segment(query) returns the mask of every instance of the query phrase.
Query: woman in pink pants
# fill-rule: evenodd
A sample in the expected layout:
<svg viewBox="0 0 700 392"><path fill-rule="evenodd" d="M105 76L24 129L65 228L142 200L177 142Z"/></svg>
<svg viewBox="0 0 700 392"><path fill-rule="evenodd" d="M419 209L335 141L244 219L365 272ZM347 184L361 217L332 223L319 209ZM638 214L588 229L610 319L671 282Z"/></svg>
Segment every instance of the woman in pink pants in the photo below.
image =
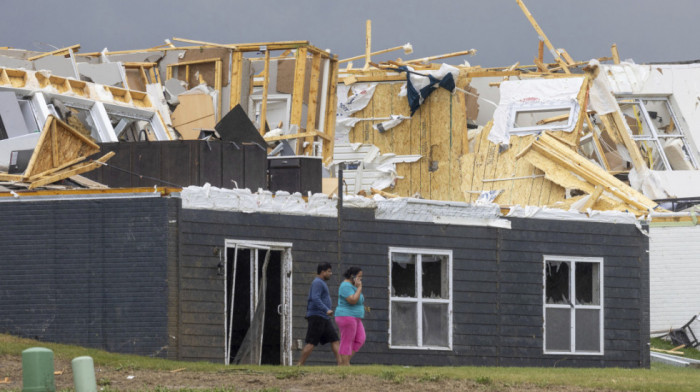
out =
<svg viewBox="0 0 700 392"><path fill-rule="evenodd" d="M362 270L358 267L350 267L344 274L344 279L339 288L338 304L335 314L335 320L340 330L340 342L339 353L341 357L341 365L350 365L350 359L363 345L366 337L364 328L362 321L365 312L364 303L364 297L362 294Z"/></svg>

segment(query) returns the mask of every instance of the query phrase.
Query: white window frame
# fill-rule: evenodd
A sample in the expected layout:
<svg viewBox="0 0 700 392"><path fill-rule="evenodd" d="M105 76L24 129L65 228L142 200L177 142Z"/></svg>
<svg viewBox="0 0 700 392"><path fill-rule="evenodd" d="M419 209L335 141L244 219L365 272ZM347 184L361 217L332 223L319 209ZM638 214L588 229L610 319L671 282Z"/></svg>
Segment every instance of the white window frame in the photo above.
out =
<svg viewBox="0 0 700 392"><path fill-rule="evenodd" d="M539 101L534 103L522 102L511 104L508 120L508 132L512 135L517 135L530 134L546 130L558 130L570 132L574 129L580 110L578 103L574 100L566 100L564 101L551 101L543 102ZM549 110L569 110L569 115L566 124L547 124L531 126L524 126L520 127L515 123L518 113L522 113L538 111L546 111Z"/></svg>
<svg viewBox="0 0 700 392"><path fill-rule="evenodd" d="M650 131L651 136L635 135L628 129L629 134L635 142L640 141L648 141L654 143L667 171L674 171L668 159L661 143L661 140L672 139L681 139L685 150L692 166L698 170L698 163L695 158L687 139L686 134L680 123L671 103L670 97L666 96L659 97L657 96L635 95L623 95L615 97L619 106L620 103L637 104L641 109L641 114L643 119ZM658 131L654 122L651 118L644 102L645 101L662 101L666 104L674 124L678 131L679 135L663 135Z"/></svg>
<svg viewBox="0 0 700 392"><path fill-rule="evenodd" d="M542 298L543 304L543 354L562 355L581 355L600 356L604 355L604 260L602 257L580 257L549 255L545 255L543 259L543 294ZM599 305L584 305L576 304L575 295L576 291L575 278L575 265L577 262L590 263L599 263L599 294L600 296ZM570 309L570 338L571 346L569 351L547 350L546 344L547 340L546 315L546 310L549 308ZM600 339L599 343L600 351L596 352L588 351L576 351L576 309L599 310L599 335ZM570 304L547 304L546 291L547 269L547 263L551 261L564 262L569 263L569 292Z"/></svg>
<svg viewBox="0 0 700 392"><path fill-rule="evenodd" d="M452 351L453 346L453 250L417 248L390 247L388 253L389 287L388 285L389 301L388 313L389 321L388 332L389 338L388 340L390 349L412 349L423 350ZM421 256L424 255L434 255L447 256L448 292L449 299L434 299L422 298ZM428 346L422 344L422 305L425 304L447 304L448 308L448 346ZM416 331L418 346L393 345L392 341L392 326L391 311L393 302L416 303L417 307L416 316ZM391 272L392 264L392 253L406 253L416 255L416 263L415 272L416 298L398 297L391 296L392 288L392 276Z"/></svg>

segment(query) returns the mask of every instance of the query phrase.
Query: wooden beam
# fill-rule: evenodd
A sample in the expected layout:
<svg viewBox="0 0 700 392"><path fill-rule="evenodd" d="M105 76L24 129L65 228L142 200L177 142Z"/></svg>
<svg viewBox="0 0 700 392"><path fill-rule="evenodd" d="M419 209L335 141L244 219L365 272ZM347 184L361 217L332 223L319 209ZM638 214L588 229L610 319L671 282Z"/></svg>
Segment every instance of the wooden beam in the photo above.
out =
<svg viewBox="0 0 700 392"><path fill-rule="evenodd" d="M114 150L106 154L97 160L92 162L88 162L77 165L74 167L57 173L48 177L42 178L32 182L27 189L34 189L37 187L52 183L72 176L90 171L95 169L115 155Z"/></svg>
<svg viewBox="0 0 700 392"><path fill-rule="evenodd" d="M435 60L454 57L465 55L473 55L477 53L476 49L472 49L468 50L449 53L440 55L405 61L406 64L412 64L425 62L429 62Z"/></svg>
<svg viewBox="0 0 700 392"><path fill-rule="evenodd" d="M569 116L569 114L562 114L564 115L560 115L547 118L537 121L537 125L542 125L554 122L568 120Z"/></svg>
<svg viewBox="0 0 700 392"><path fill-rule="evenodd" d="M594 193L590 194L589 198L586 202L581 208L580 211L583 212L587 211L588 209L592 209L595 204L602 194L605 188L600 185L596 185Z"/></svg>
<svg viewBox="0 0 700 392"><path fill-rule="evenodd" d="M370 66L371 58L371 20L369 19L367 20L366 21L366 29L365 52L365 63L363 69L367 70Z"/></svg>
<svg viewBox="0 0 700 392"><path fill-rule="evenodd" d="M536 58L532 61L534 61L539 71L546 73L548 73L550 72L547 66L538 59Z"/></svg>
<svg viewBox="0 0 700 392"><path fill-rule="evenodd" d="M378 194L383 197L388 198L397 198L401 197L401 196L387 192L378 189L372 188L370 188L371 193L374 194Z"/></svg>
<svg viewBox="0 0 700 392"><path fill-rule="evenodd" d="M302 130L302 126L301 122L303 107L303 100L306 72L307 50L306 48L299 48L296 53L294 80L292 94L292 101L290 121L290 126L297 125L299 134ZM302 153L302 143L298 142L296 148L297 155Z"/></svg>
<svg viewBox="0 0 700 392"><path fill-rule="evenodd" d="M404 50L405 54L409 54L413 52L411 44L407 42L407 44L377 51L370 53L370 56L378 55L395 51L402 49ZM365 58L366 54L364 55L360 55L344 59L338 61L340 64L360 59Z"/></svg>
<svg viewBox="0 0 700 392"><path fill-rule="evenodd" d="M307 110L307 116L306 129L310 131L316 129L316 118L318 106L318 101L319 85L321 82L321 56L318 54L313 54L312 59L310 78L310 83ZM312 155L314 138L310 137L305 139L305 142L308 143L304 150L304 155Z"/></svg>
<svg viewBox="0 0 700 392"><path fill-rule="evenodd" d="M41 58L48 56L54 55L58 55L63 53L67 53L71 50L75 52L79 50L80 46L80 44L76 44L71 46L58 49L54 50L54 51L43 53L39 55L34 56L27 59L28 61L32 61Z"/></svg>
<svg viewBox="0 0 700 392"><path fill-rule="evenodd" d="M329 60L329 80L323 82L328 84L328 90L325 98L327 101L325 110L326 112L324 119L324 134L329 138L323 142L323 164L328 165L333 161L333 156L335 136L335 131L337 104L337 83L339 67L338 61L333 60Z"/></svg>
<svg viewBox="0 0 700 392"><path fill-rule="evenodd" d="M574 66L576 63L573 59L568 53L565 49L561 48L558 51L558 52L564 59L569 66Z"/></svg>
<svg viewBox="0 0 700 392"><path fill-rule="evenodd" d="M281 140L296 139L317 136L318 132L314 131L310 132L308 132L292 134L277 136L271 137L264 137L265 141L269 142Z"/></svg>
<svg viewBox="0 0 700 392"><path fill-rule="evenodd" d="M517 160L534 150L553 162L555 167L564 169L575 175L589 185L589 189L599 185L613 195L637 210L645 212L658 207L655 202L616 178L597 165L573 151L567 146L558 141L545 131L528 146L515 156Z"/></svg>
<svg viewBox="0 0 700 392"><path fill-rule="evenodd" d="M544 62L543 56L544 48L544 43L542 39L538 40L538 57L537 55L538 60L542 63Z"/></svg>
<svg viewBox="0 0 700 392"><path fill-rule="evenodd" d="M596 148L600 154L600 157L606 170L610 172L610 166L599 139L594 126L591 121L588 112L585 118L590 133L591 133Z"/></svg>
<svg viewBox="0 0 700 392"><path fill-rule="evenodd" d="M559 58L559 55L552 44L547 37L544 32L541 28L525 5L522 0L516 0L521 9L534 28L538 34L540 39L547 47L555 60Z"/></svg>
<svg viewBox="0 0 700 392"><path fill-rule="evenodd" d="M611 47L612 58L615 65L616 64L620 64L620 60L617 46L614 42Z"/></svg>
<svg viewBox="0 0 700 392"><path fill-rule="evenodd" d="M232 54L231 76L230 79L230 106L229 110L236 106L238 104L240 104L241 99L242 77L243 52L235 51Z"/></svg>
<svg viewBox="0 0 700 392"><path fill-rule="evenodd" d="M260 119L260 123L259 134L264 135L266 131L267 113L267 103L269 84L270 55L270 51L266 50L265 53L264 68L263 72L262 97Z"/></svg>
<svg viewBox="0 0 700 392"><path fill-rule="evenodd" d="M632 138L628 127L618 110L614 112L600 117L608 116L612 121L617 131L617 134L628 151L634 167L638 173L643 173L647 166L646 162L642 156L638 146Z"/></svg>

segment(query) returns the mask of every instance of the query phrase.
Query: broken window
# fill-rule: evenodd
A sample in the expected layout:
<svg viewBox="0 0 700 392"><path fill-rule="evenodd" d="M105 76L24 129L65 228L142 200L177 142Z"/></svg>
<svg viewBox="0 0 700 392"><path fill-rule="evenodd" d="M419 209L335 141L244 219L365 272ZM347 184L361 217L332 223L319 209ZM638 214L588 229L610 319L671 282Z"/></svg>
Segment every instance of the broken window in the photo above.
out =
<svg viewBox="0 0 700 392"><path fill-rule="evenodd" d="M544 352L550 354L603 354L602 340L603 334L602 311L602 278L601 273L602 259L594 258L546 257L544 258Z"/></svg>
<svg viewBox="0 0 700 392"><path fill-rule="evenodd" d="M452 288L451 279L452 251L391 248L389 256L390 260L390 348L452 349Z"/></svg>
<svg viewBox="0 0 700 392"><path fill-rule="evenodd" d="M527 134L543 130L558 130L569 131L573 130L577 116L578 118L579 105L574 101L567 101L559 103L544 103L540 102L530 103L520 103L512 105L509 120L509 134Z"/></svg>
<svg viewBox="0 0 700 392"><path fill-rule="evenodd" d="M81 134L94 140L101 141L100 133L97 126L91 110L94 104L93 101L74 99L67 99L61 96L55 96L53 97L47 96L47 102L50 112L60 119L65 122Z"/></svg>
<svg viewBox="0 0 700 392"><path fill-rule="evenodd" d="M637 97L622 97L617 100L625 120L631 132L633 139L638 146L649 168L656 170L692 170L698 167L697 163L692 155L680 124L667 98Z"/></svg>

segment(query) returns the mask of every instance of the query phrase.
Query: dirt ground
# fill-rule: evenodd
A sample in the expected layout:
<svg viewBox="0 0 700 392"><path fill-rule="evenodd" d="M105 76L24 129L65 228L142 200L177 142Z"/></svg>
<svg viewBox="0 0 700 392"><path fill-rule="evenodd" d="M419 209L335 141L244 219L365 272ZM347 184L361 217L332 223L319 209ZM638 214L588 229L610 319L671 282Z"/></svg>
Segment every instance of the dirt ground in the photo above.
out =
<svg viewBox="0 0 700 392"><path fill-rule="evenodd" d="M431 391L560 391L578 392L593 391L589 389L555 386L546 387L533 385L507 385L489 380L456 380L445 378L429 378L417 368L415 377L387 374L381 377L356 375L328 374L306 371L302 368L291 368L277 375L249 370L234 369L220 372L165 371L135 370L95 367L98 390L111 391L176 391L182 389L197 390L220 389L242 391L317 391L360 392L379 391L388 392ZM22 390L21 357L3 356L0 360L0 390L11 390L18 391ZM70 361L57 359L55 363L55 370L60 373L55 375L56 390L72 390L74 386ZM9 382L4 383L6 376Z"/></svg>

